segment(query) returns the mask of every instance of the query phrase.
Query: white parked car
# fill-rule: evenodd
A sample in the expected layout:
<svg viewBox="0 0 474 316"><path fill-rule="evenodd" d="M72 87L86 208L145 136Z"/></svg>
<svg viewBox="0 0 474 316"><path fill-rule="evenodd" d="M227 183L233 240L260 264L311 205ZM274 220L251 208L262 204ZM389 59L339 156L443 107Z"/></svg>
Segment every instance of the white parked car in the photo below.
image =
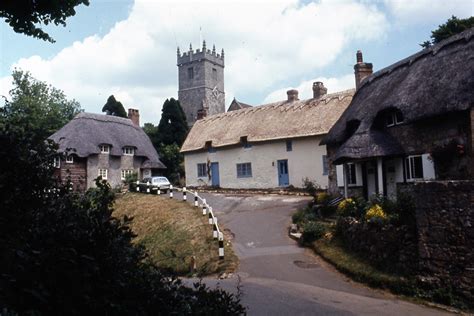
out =
<svg viewBox="0 0 474 316"><path fill-rule="evenodd" d="M166 192L170 187L171 184L167 178L162 176L154 176L156 177L152 177L144 178L142 181L143 184L147 184L149 182L152 187L157 188Z"/></svg>

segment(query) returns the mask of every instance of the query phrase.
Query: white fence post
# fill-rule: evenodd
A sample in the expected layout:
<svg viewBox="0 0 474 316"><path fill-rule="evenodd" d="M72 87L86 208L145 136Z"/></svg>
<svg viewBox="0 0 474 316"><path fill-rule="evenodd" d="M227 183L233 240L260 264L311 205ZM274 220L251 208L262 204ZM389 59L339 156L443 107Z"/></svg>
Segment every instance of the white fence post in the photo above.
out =
<svg viewBox="0 0 474 316"><path fill-rule="evenodd" d="M183 195L183 201L186 201L187 200L186 191L186 187L183 187L182 193Z"/></svg>
<svg viewBox="0 0 474 316"><path fill-rule="evenodd" d="M146 193L150 193L150 183L148 180L147 184L147 188Z"/></svg>
<svg viewBox="0 0 474 316"><path fill-rule="evenodd" d="M140 183L138 179L136 183L137 184L136 191L139 192L140 190L139 183Z"/></svg>
<svg viewBox="0 0 474 316"><path fill-rule="evenodd" d="M197 192L193 193L195 194L194 197L194 206L197 207L198 207L198 197Z"/></svg>
<svg viewBox="0 0 474 316"><path fill-rule="evenodd" d="M157 194L158 195L162 194L161 193L160 187L158 185Z"/></svg>
<svg viewBox="0 0 474 316"><path fill-rule="evenodd" d="M219 259L224 259L224 242L223 233L221 232L219 232Z"/></svg>
<svg viewBox="0 0 474 316"><path fill-rule="evenodd" d="M169 190L170 190L169 195L170 199L174 198L173 197L173 187L171 184Z"/></svg>
<svg viewBox="0 0 474 316"><path fill-rule="evenodd" d="M216 239L218 238L217 221L217 218L215 217L214 216L213 232L213 238Z"/></svg>
<svg viewBox="0 0 474 316"><path fill-rule="evenodd" d="M212 225L213 223L212 208L213 207L209 207L209 224Z"/></svg>

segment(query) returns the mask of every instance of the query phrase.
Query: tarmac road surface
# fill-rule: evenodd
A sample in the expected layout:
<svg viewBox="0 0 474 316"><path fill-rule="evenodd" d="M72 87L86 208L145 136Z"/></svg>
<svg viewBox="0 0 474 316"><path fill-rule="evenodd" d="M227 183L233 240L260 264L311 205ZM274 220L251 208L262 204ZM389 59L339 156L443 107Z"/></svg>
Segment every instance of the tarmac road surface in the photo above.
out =
<svg viewBox="0 0 474 316"><path fill-rule="evenodd" d="M222 280L207 277L204 281L210 288L217 285L236 294L238 284L242 291L241 301L248 309L248 315L444 315L448 312L404 301L384 292L371 289L351 281L336 271L310 250L299 247L296 242L288 237L288 227L291 222L291 214L297 209L306 205L310 199L306 197L270 195L238 195L201 193L213 210L218 220L227 230L226 235L233 237L233 247L240 260L240 265L236 274L230 278ZM182 199L181 193L175 193L175 198ZM188 202L193 203L192 195L188 194Z"/></svg>

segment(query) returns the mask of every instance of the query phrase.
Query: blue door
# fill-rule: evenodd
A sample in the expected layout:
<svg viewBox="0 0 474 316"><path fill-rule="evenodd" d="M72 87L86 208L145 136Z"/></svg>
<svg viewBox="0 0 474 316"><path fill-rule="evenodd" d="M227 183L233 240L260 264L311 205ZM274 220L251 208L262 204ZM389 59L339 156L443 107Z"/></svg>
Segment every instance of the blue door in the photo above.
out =
<svg viewBox="0 0 474 316"><path fill-rule="evenodd" d="M211 165L211 174L212 186L216 186L217 188L220 184L219 177L219 166L218 162L212 162Z"/></svg>
<svg viewBox="0 0 474 316"><path fill-rule="evenodd" d="M288 165L288 160L279 160L277 161L278 169L278 180L279 186L288 186L289 184Z"/></svg>

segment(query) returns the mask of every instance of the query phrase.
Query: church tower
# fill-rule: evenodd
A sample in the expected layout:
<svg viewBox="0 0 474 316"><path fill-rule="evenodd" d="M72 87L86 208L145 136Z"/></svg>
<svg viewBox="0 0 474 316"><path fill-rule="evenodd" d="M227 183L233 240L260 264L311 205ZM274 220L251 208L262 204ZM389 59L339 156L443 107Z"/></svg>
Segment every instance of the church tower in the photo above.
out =
<svg viewBox="0 0 474 316"><path fill-rule="evenodd" d="M206 43L204 40L202 44L202 49L193 50L191 44L188 52L181 53L178 46L177 53L178 79L178 98L187 118L188 125L192 126L196 120L206 116L225 112L224 73L224 50L222 49L221 54L217 54L214 45L212 50L206 48Z"/></svg>

